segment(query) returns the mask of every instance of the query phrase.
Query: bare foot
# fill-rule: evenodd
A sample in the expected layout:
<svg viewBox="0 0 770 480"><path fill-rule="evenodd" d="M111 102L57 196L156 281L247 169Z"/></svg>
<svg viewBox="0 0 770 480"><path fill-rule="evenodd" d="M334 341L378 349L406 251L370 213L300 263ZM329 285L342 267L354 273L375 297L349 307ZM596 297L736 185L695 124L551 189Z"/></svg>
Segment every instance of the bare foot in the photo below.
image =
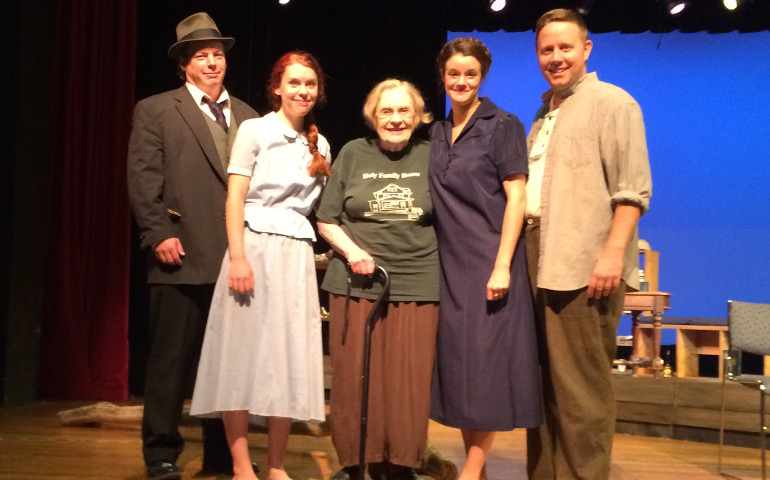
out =
<svg viewBox="0 0 770 480"><path fill-rule="evenodd" d="M462 471L457 480L486 480L486 472L484 468L481 473L468 472L464 470Z"/></svg>
<svg viewBox="0 0 770 480"><path fill-rule="evenodd" d="M254 471L253 468L248 468L246 472L240 472L236 471L234 477L233 475L233 480L259 480Z"/></svg>
<svg viewBox="0 0 770 480"><path fill-rule="evenodd" d="M267 480L292 480L288 475L283 468L270 468L268 472Z"/></svg>
<svg viewBox="0 0 770 480"><path fill-rule="evenodd" d="M486 476L463 475L458 476L458 480L486 480Z"/></svg>
<svg viewBox="0 0 770 480"><path fill-rule="evenodd" d="M233 480L259 480L255 473L252 470L251 474L247 473L243 475L239 475L237 474L232 477Z"/></svg>

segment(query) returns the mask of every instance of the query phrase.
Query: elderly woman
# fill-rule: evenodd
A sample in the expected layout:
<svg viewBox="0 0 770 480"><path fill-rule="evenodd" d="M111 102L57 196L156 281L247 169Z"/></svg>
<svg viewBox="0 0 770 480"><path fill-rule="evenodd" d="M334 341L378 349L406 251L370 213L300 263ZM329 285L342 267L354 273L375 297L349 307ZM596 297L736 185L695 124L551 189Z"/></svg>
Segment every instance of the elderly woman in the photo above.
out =
<svg viewBox="0 0 770 480"><path fill-rule="evenodd" d="M540 422L540 393L533 307L527 274L522 228L525 203L525 187L528 168L524 129L519 119L497 107L488 99L479 97L479 88L491 66L491 55L482 42L473 38L460 38L446 44L439 53L438 66L452 108L446 120L436 123L431 129L430 187L436 214L441 266L441 314L437 339L436 364L432 392L432 418L445 425L461 429L467 453L466 462L459 480L477 480L485 477L484 466L493 438L493 432L510 430L516 427L537 427Z"/></svg>
<svg viewBox="0 0 770 480"><path fill-rule="evenodd" d="M335 162L317 214L319 231L335 250L322 285L330 294L330 349L334 373L332 382L331 413L332 438L343 469L331 478L335 480L355 479L362 467L358 465L363 349L365 321L382 286L371 277L377 263L390 273L391 283L389 301L372 333L366 457L370 476L375 480L386 477L390 480L415 478L427 437L430 403L430 387L438 313L438 253L432 218L433 209L428 189L429 143L411 136L416 127L431 120L431 116L424 112L424 99L410 82L389 79L379 83L369 94L362 110L367 122L376 132L378 137L355 139L344 146ZM351 298L345 302L348 289L346 263L351 267Z"/></svg>

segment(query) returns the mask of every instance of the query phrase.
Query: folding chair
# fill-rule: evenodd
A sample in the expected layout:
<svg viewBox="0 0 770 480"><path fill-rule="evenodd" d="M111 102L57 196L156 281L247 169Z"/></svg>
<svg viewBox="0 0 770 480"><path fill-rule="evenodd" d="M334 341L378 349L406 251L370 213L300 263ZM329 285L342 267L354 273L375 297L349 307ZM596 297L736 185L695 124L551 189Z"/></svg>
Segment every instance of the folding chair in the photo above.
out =
<svg viewBox="0 0 770 480"><path fill-rule="evenodd" d="M728 381L733 381L758 390L760 397L760 424L759 429L760 439L762 479L766 480L766 448L765 397L768 393L767 387L770 383L770 377L761 375L741 375L741 352L748 352L761 355L770 355L770 305L735 301L730 300L728 304L728 334L729 350L724 352L724 375L722 384L718 466L720 474L724 474L722 462L722 452L724 441L725 417L725 386Z"/></svg>

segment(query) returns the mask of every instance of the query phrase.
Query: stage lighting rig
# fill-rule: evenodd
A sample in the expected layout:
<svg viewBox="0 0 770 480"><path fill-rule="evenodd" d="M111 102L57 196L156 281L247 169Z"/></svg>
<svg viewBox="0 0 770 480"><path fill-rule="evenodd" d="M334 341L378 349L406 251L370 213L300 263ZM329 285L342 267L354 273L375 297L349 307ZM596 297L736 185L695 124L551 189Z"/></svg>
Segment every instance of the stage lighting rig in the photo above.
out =
<svg viewBox="0 0 770 480"><path fill-rule="evenodd" d="M742 2L742 0L723 0L723 3L726 9L731 10L735 10Z"/></svg>

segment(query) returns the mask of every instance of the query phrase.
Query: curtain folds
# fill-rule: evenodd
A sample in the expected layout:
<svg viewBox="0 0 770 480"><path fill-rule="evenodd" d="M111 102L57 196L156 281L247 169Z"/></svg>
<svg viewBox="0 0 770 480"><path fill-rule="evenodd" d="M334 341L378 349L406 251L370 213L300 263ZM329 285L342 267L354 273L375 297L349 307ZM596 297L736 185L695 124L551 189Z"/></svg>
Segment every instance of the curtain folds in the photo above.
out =
<svg viewBox="0 0 770 480"><path fill-rule="evenodd" d="M46 398L126 400L128 396L128 311L130 236L130 213L126 191L125 166L127 146L135 94L137 9L135 0L76 0L71 2L56 2L55 56L52 60L53 98L56 130L54 134L52 171L41 173L54 175L56 185L49 217L53 225L41 336L40 394Z"/></svg>

